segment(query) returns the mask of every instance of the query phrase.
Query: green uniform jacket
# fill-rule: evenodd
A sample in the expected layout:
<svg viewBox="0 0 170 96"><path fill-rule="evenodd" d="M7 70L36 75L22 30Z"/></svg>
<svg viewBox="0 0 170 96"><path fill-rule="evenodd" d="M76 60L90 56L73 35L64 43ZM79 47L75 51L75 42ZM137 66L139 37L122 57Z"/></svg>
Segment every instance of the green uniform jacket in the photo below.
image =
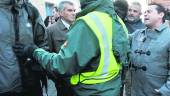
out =
<svg viewBox="0 0 170 96"><path fill-rule="evenodd" d="M57 74L62 74L70 77L74 74L83 72L92 71L96 70L98 66L100 58L100 50L98 40L96 36L85 22L81 20L80 20L75 22L75 23L70 30L67 37L67 43L64 44L58 54L54 53L50 53L38 48L34 52L34 56L45 69L49 71L53 72ZM120 85L121 85L120 75L117 76L117 77L107 82L98 84L90 85L85 85L80 83L77 85L72 87L75 91L75 95L82 96L96 95L105 96L119 96ZM127 40L125 32L124 32L122 27L116 19L117 19L112 6L112 2L109 0L99 0L100 4L100 5L105 8L98 8L103 12L109 13L104 9L108 9L115 14L111 14L112 18L114 15L114 21L118 23L113 24L114 32L117 32L117 34L113 34L114 40L113 38L113 50L114 52L117 47L117 52L119 53L119 57L124 59L126 55L122 55L122 54L126 54L127 44ZM120 52L118 51L122 49L126 49ZM123 59L120 59L121 63L123 62ZM115 45L115 42L117 42L117 45Z"/></svg>

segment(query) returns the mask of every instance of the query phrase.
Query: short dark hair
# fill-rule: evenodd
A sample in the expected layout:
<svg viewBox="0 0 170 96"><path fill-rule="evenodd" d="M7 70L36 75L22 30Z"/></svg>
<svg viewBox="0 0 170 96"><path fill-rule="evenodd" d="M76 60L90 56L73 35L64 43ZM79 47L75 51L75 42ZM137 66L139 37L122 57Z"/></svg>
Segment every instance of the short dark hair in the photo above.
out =
<svg viewBox="0 0 170 96"><path fill-rule="evenodd" d="M127 14L128 8L128 2L125 0L117 0L113 2L114 7L115 11L122 20L124 20Z"/></svg>
<svg viewBox="0 0 170 96"><path fill-rule="evenodd" d="M56 12L58 12L58 8L56 6L52 7L54 8Z"/></svg>
<svg viewBox="0 0 170 96"><path fill-rule="evenodd" d="M148 5L155 5L156 7L157 12L159 13L163 12L161 13L164 13L163 22L165 22L166 11L164 7L160 4L156 3L151 3Z"/></svg>

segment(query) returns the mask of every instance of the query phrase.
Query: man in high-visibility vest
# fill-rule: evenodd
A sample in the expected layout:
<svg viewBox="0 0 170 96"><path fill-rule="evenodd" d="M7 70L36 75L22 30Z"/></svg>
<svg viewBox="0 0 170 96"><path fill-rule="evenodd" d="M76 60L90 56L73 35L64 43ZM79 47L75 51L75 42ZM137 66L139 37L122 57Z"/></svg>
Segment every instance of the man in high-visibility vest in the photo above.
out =
<svg viewBox="0 0 170 96"><path fill-rule="evenodd" d="M48 71L54 74L60 74L68 77L68 82L71 84L76 96L89 96L93 95L106 96L119 96L120 92L121 82L120 73L122 64L124 64L126 60L127 48L128 43L125 26L119 17L115 13L111 0L80 0L81 5L83 10L78 14L78 17L74 25L73 24L68 34L67 40L63 46L58 54L54 53L50 53L44 50L33 45L28 45L26 46L21 44L15 45L16 54L20 54L24 53L25 56L34 58ZM24 47L19 46L24 46Z"/></svg>

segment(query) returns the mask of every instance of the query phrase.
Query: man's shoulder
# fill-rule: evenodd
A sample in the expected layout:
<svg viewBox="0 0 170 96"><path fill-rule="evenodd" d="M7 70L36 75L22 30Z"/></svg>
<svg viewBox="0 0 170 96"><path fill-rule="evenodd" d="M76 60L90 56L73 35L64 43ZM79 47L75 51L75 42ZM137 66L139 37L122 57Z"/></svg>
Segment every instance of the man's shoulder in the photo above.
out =
<svg viewBox="0 0 170 96"><path fill-rule="evenodd" d="M47 27L48 30L54 30L59 28L60 24L62 25L63 24L60 20L56 20L58 21L52 24Z"/></svg>
<svg viewBox="0 0 170 96"><path fill-rule="evenodd" d="M53 34L56 33L54 34L62 33L68 31L66 27L64 25L61 20L56 20L58 21L48 27L47 26L47 31L49 34Z"/></svg>
<svg viewBox="0 0 170 96"><path fill-rule="evenodd" d="M141 19L136 23L139 27L144 28L145 26L145 25L142 21Z"/></svg>
<svg viewBox="0 0 170 96"><path fill-rule="evenodd" d="M160 30L165 34L166 34L170 36L170 28L168 24L169 23L164 24L164 26L165 26L163 30Z"/></svg>
<svg viewBox="0 0 170 96"><path fill-rule="evenodd" d="M146 28L142 29L138 29L129 35L132 37L135 37L140 34L144 33L146 30Z"/></svg>

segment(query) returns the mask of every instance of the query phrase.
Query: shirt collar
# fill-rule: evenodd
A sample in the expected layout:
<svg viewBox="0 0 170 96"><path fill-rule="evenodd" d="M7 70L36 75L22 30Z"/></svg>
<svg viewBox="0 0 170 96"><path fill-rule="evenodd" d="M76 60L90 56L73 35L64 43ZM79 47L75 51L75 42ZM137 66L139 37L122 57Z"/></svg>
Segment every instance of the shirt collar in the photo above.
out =
<svg viewBox="0 0 170 96"><path fill-rule="evenodd" d="M64 25L68 30L70 26L70 24L66 22L66 21L61 18L61 20Z"/></svg>
<svg viewBox="0 0 170 96"><path fill-rule="evenodd" d="M159 26L161 27L156 28L155 31L160 32L162 32L166 27L167 29L168 25L167 23L164 23Z"/></svg>
<svg viewBox="0 0 170 96"><path fill-rule="evenodd" d="M131 24L135 24L139 22L143 22L142 21L140 18L136 20L132 21L129 21L126 16L125 21L126 22L127 22Z"/></svg>

